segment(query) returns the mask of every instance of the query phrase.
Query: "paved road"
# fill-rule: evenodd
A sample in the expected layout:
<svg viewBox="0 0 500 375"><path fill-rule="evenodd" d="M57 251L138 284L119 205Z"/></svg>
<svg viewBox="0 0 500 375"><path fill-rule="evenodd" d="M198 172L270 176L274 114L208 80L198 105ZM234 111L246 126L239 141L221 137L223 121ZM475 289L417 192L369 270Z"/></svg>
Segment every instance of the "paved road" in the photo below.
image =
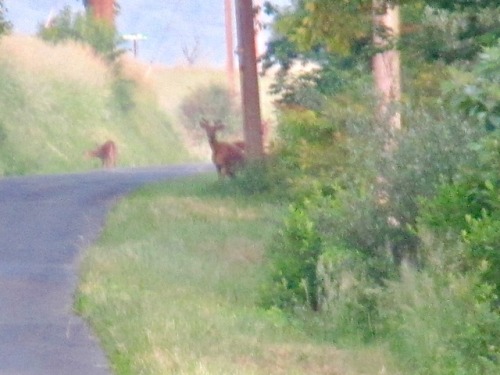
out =
<svg viewBox="0 0 500 375"><path fill-rule="evenodd" d="M9 178L0 180L0 375L110 375L107 360L98 343L83 320L72 313L73 294L76 287L78 267L82 250L96 239L102 226L107 211L118 198L144 184L211 170L211 165L189 165L168 168L120 169L82 174Z"/></svg>

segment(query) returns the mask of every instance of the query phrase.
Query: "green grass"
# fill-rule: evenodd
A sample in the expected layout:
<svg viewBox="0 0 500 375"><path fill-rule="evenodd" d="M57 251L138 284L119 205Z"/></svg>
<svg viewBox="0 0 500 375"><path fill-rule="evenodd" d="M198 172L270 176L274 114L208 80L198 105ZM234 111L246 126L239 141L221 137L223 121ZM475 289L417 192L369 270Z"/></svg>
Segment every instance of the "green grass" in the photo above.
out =
<svg viewBox="0 0 500 375"><path fill-rule="evenodd" d="M284 208L260 198L254 200L235 194L229 183L217 182L215 176L205 176L147 188L126 199L112 211L108 224L98 244L89 250L84 260L77 302L77 310L92 323L110 357L116 374L355 374L345 370L346 354L331 345L316 341L298 324L294 325L281 312L261 310L258 306L258 293L263 277L262 259L265 246L275 232Z"/></svg>

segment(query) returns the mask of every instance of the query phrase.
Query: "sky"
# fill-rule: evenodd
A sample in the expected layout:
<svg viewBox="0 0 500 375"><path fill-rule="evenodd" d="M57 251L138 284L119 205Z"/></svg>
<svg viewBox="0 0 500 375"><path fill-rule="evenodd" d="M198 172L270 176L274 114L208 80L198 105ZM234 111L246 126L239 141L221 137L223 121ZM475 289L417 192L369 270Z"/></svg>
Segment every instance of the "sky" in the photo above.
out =
<svg viewBox="0 0 500 375"><path fill-rule="evenodd" d="M138 58L147 62L171 65L187 63L182 49L191 50L198 45L198 54L197 63L216 66L223 66L225 61L224 0L119 0L121 12L116 20L117 29L120 34L143 34L147 39L138 42ZM44 24L51 14L56 14L66 6L70 6L74 11L83 11L82 0L3 0L8 10L6 18L13 23L15 33L28 34L35 34L40 24ZM276 5L287 6L292 0L272 0ZM132 50L131 42L126 42L123 47ZM269 35L263 34L264 39Z"/></svg>

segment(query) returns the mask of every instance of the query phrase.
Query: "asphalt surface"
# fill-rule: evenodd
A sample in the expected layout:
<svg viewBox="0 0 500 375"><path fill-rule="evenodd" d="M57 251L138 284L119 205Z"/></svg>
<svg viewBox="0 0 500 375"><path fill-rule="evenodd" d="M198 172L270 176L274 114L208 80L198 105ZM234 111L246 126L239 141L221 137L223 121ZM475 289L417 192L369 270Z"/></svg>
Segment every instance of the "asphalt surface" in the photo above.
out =
<svg viewBox="0 0 500 375"><path fill-rule="evenodd" d="M111 375L107 359L98 342L85 322L73 313L73 297L77 284L78 268L82 253L99 235L108 210L120 197L145 184L213 170L209 165L187 165L166 168L120 169L81 174L20 177L0 179L0 375Z"/></svg>

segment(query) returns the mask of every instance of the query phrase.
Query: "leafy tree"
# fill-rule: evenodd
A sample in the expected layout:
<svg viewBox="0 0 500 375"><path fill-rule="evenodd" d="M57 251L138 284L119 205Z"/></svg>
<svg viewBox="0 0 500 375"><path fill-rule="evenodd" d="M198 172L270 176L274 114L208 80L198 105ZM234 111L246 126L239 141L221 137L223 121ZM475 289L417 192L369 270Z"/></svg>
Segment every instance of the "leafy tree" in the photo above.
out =
<svg viewBox="0 0 500 375"><path fill-rule="evenodd" d="M43 39L51 42L56 43L66 40L73 40L89 44L96 52L102 55L111 61L115 60L123 51L118 47L121 41L115 28L100 20L96 19L90 14L72 12L71 8L67 6L54 18L49 26L41 25L39 27L38 35Z"/></svg>
<svg viewBox="0 0 500 375"><path fill-rule="evenodd" d="M500 41L497 46L489 48L484 48L476 62L469 71L464 71L460 69L453 69L452 74L453 80L447 86L447 94L455 107L472 118L485 126L487 130L500 129Z"/></svg>
<svg viewBox="0 0 500 375"><path fill-rule="evenodd" d="M331 1L327 0L296 0L291 7L281 9L266 2L266 12L274 16L273 26L274 36L263 59L264 67L279 65L286 72L296 60L316 63L322 68L331 63L332 59L324 59L324 55L347 57L363 63L368 67L374 51L372 43L373 26L372 17L372 0ZM469 61L475 58L482 48L493 46L500 35L500 8L497 1L491 0L463 1L443 0L401 0L388 2L392 4L400 4L403 22L401 42L397 45L403 52L403 59L410 68L424 59L430 62L441 60L448 64L458 61Z"/></svg>

